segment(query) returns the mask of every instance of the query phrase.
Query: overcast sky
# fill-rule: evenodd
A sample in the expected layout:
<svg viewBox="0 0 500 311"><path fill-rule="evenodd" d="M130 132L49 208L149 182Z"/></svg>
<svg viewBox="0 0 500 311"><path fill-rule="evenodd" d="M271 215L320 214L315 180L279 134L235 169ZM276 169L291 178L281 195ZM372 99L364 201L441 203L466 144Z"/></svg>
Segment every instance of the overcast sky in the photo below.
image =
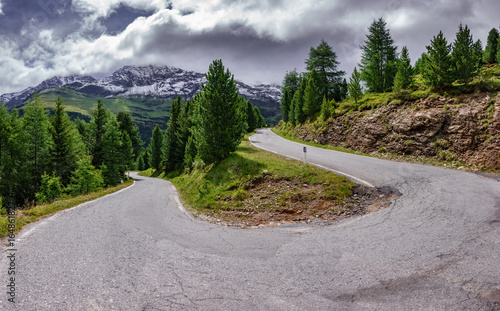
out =
<svg viewBox="0 0 500 311"><path fill-rule="evenodd" d="M87 74L100 79L125 65L164 65L202 72L206 72L213 59L222 59L225 66L234 74L236 79L249 83L281 83L286 71L293 70L304 71L304 62L311 46L317 46L324 38L337 53L341 69L347 72L346 79L360 60L361 54L359 46L363 44L369 26L375 19L384 18L399 51L406 45L414 62L419 57L432 37L442 30L450 43L454 40L459 23L467 24L472 31L475 40L480 39L484 43L491 28L500 26L500 0L407 0L349 0L308 1L302 0L138 0L0 0L0 94L21 90L56 75Z"/></svg>

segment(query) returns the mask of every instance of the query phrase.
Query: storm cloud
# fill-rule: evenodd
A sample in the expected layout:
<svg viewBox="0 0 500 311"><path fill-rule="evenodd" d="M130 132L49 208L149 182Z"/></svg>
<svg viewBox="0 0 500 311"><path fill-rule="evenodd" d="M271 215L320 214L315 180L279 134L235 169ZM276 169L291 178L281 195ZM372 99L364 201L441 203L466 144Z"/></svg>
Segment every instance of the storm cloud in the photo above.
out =
<svg viewBox="0 0 500 311"><path fill-rule="evenodd" d="M433 38L441 29L451 43L454 39L459 23L467 24L477 39L485 43L489 29L499 26L500 3L495 0L474 1L460 0L422 1L376 0L329 1L277 0L258 1L240 0L171 0L0 0L0 94L17 91L57 75L84 74L102 77L125 65L165 65L203 72L214 59L221 59L237 79L251 83L280 83L286 71L295 69L302 71L310 47L318 45L323 38L337 51L340 68L350 74L361 58L361 47L372 21L383 16L399 51L406 45L414 62Z"/></svg>

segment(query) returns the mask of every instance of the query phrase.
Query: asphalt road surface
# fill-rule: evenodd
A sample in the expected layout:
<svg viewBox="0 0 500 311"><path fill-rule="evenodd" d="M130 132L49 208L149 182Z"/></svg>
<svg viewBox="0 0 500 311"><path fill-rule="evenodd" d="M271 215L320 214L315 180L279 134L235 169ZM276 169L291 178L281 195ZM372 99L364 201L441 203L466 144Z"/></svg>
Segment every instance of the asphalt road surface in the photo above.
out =
<svg viewBox="0 0 500 311"><path fill-rule="evenodd" d="M325 225L315 224L301 224L272 228L250 229L234 229L196 221L180 208L175 188L168 181L136 176L136 184L120 192L60 213L55 216L29 226L16 237L16 304L9 303L7 294L9 258L4 246L0 259L5 293L0 295L0 306L8 310L500 310L500 294L500 182L472 173L442 168L393 162L307 147L307 160L348 175L359 183L397 188L402 194L390 207L378 212ZM282 139L268 130L260 130L250 138L255 146L291 157L303 159L302 145Z"/></svg>

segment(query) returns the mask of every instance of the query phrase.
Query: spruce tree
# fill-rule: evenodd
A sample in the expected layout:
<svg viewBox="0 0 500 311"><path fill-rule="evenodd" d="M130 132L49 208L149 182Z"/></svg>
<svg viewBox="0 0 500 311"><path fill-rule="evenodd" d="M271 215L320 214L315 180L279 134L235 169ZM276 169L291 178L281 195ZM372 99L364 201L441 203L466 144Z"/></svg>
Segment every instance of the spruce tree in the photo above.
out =
<svg viewBox="0 0 500 311"><path fill-rule="evenodd" d="M396 75L393 87L393 91L398 97L401 93L401 90L404 89L403 84L403 79L399 71L396 74Z"/></svg>
<svg viewBox="0 0 500 311"><path fill-rule="evenodd" d="M500 38L498 39L497 50L496 59L498 64L500 64Z"/></svg>
<svg viewBox="0 0 500 311"><path fill-rule="evenodd" d="M429 56L425 52L421 54L420 59L419 57L415 63L414 70L414 74L423 74L425 70L426 63L425 59Z"/></svg>
<svg viewBox="0 0 500 311"><path fill-rule="evenodd" d="M294 120L294 124L300 124L306 121L306 117L303 110L304 102L304 95L306 87L308 81L305 77L301 77L301 81L298 88L293 97L292 102Z"/></svg>
<svg viewBox="0 0 500 311"><path fill-rule="evenodd" d="M369 28L369 33L364 45L361 46L362 52L362 58L360 66L362 79L366 84L370 92L383 92L391 90L397 70L396 65L396 47L391 37L390 32L386 27L386 22L381 18L378 20L373 22Z"/></svg>
<svg viewBox="0 0 500 311"><path fill-rule="evenodd" d="M35 198L35 194L39 189L41 185L41 177L43 173L49 171L50 155L49 151L53 143L49 131L50 122L49 124L47 113L44 110L42 100L37 96L33 97L24 108L23 125L24 136L23 138L26 145L26 164L32 181L25 185L28 192L27 197L28 201L33 201Z"/></svg>
<svg viewBox="0 0 500 311"><path fill-rule="evenodd" d="M144 151L142 155L144 160L144 170L146 170L150 168L151 158L151 150L150 146L152 145L149 145Z"/></svg>
<svg viewBox="0 0 500 311"><path fill-rule="evenodd" d="M85 156L77 162L77 166L75 171L73 172L70 185L67 187L67 191L73 195L87 194L91 192L96 191L104 185L104 181L100 170L95 169L95 168L91 163L91 157Z"/></svg>
<svg viewBox="0 0 500 311"><path fill-rule="evenodd" d="M206 75L207 83L202 85L202 98L199 102L197 123L195 132L198 155L206 164L215 163L227 158L231 152L235 151L241 140L243 119L239 108L238 91L234 77L229 71L225 69L221 60L215 60L210 66Z"/></svg>
<svg viewBox="0 0 500 311"><path fill-rule="evenodd" d="M132 141L126 131L124 131L120 133L121 145L119 152L121 156L121 160L120 171L123 177L128 169L129 170L133 169L135 156Z"/></svg>
<svg viewBox="0 0 500 311"><path fill-rule="evenodd" d="M256 121L256 128L261 128L266 126L266 123L264 118L261 113L259 108L256 106L254 106L253 109L253 114Z"/></svg>
<svg viewBox="0 0 500 311"><path fill-rule="evenodd" d="M183 155L181 156L182 160L179 164L180 169L183 165L184 160L185 156L186 145L190 136L192 135L193 120L194 110L194 99L190 100L187 100L182 106L181 112L179 116L179 122L180 126L177 138L178 144L178 148L179 152Z"/></svg>
<svg viewBox="0 0 500 311"><path fill-rule="evenodd" d="M59 96L55 103L56 105L55 109L53 110L54 114L50 119L51 126L50 131L53 143L49 149L51 165L52 169L63 185L67 185L70 181L72 172L75 168L80 157L83 156L83 151L78 147L80 137L76 137L79 135L77 130L67 114L64 110L64 106L61 98Z"/></svg>
<svg viewBox="0 0 500 311"><path fill-rule="evenodd" d="M122 146L123 144L120 131L119 130L119 125L115 115L110 114L104 128L104 134L102 137L102 168L105 185L117 185L121 181L123 174L124 158ZM127 142L130 142L129 138Z"/></svg>
<svg viewBox="0 0 500 311"><path fill-rule="evenodd" d="M303 100L303 111L306 118L312 117L321 110L321 102L319 96L325 97L326 95L324 93L320 93L320 88L316 85L321 82L316 77L316 73L313 69L313 71L309 73L309 77L304 91Z"/></svg>
<svg viewBox="0 0 500 311"><path fill-rule="evenodd" d="M280 106L282 119L284 122L288 122L289 120L289 113L291 102L290 90L282 88L282 96L280 102Z"/></svg>
<svg viewBox="0 0 500 311"><path fill-rule="evenodd" d="M165 131L163 139L162 154L163 157L162 162L162 166L166 171L170 171L175 169L176 165L182 163L184 156L184 148L180 145L179 137L181 129L180 116L182 109L182 99L179 95L173 102L171 108L170 119L167 125L167 129Z"/></svg>
<svg viewBox="0 0 500 311"><path fill-rule="evenodd" d="M247 132L251 133L252 132L259 126L257 122L258 122L258 117L255 113L254 111L254 107L250 101L249 100L245 100L246 111L245 113L247 126L248 124Z"/></svg>
<svg viewBox="0 0 500 311"><path fill-rule="evenodd" d="M300 82L300 78L296 70L292 70L294 71L287 72L282 83L282 95L280 107L281 107L282 119L285 123L291 121L292 123L294 119L294 115L292 106L292 102L293 96L297 90L298 86Z"/></svg>
<svg viewBox="0 0 500 311"><path fill-rule="evenodd" d="M453 64L454 77L459 79L459 81L467 85L477 73L480 67L480 56L478 52L477 45L474 43L472 35L467 25L464 28L461 23L459 26L459 31L457 32L456 39L453 45L453 50L451 56Z"/></svg>
<svg viewBox="0 0 500 311"><path fill-rule="evenodd" d="M487 40L487 43L484 51L483 58L483 62L488 64L492 64L497 62L497 61L496 57L499 50L498 48L499 44L500 34L496 28L493 28L489 33Z"/></svg>
<svg viewBox="0 0 500 311"><path fill-rule="evenodd" d="M441 30L438 35L433 37L431 41L431 45L427 46L427 55L424 60L425 64L423 75L425 81L429 86L440 88L454 81L452 69L452 61L450 53L451 49L451 45L448 44Z"/></svg>
<svg viewBox="0 0 500 311"><path fill-rule="evenodd" d="M150 152L149 163L150 167L156 170L160 169L161 166L162 156L163 135L161 129L160 129L158 124L157 123L152 133L151 143L150 144L150 148L149 146Z"/></svg>
<svg viewBox="0 0 500 311"><path fill-rule="evenodd" d="M132 118L128 112L119 111L116 117L119 123L119 129L121 133L126 132L131 140L134 152L134 156L137 157L139 153L139 150L143 143L139 135L139 129L137 125L133 124Z"/></svg>
<svg viewBox="0 0 500 311"><path fill-rule="evenodd" d="M357 68L355 67L352 74L350 78L350 81L348 85L349 93L350 97L354 99L356 104L361 97L363 93L362 89L361 80L361 75Z"/></svg>
<svg viewBox="0 0 500 311"><path fill-rule="evenodd" d="M99 169L103 161L103 150L102 139L105 132L105 125L108 119L110 112L104 106L103 102L99 99L97 102L97 107L93 110L92 115L90 126L90 149L92 157L92 164Z"/></svg>
<svg viewBox="0 0 500 311"><path fill-rule="evenodd" d="M311 47L308 57L305 62L307 70L311 72L315 71L319 78L316 86L320 95L318 96L320 100L324 97L330 99L336 96L341 96L340 94L334 91L336 85L342 84L342 76L346 73L337 69L338 65L340 64L337 59L337 56L330 45L323 39L320 44L315 48ZM321 104L321 101L318 105L318 108Z"/></svg>
<svg viewBox="0 0 500 311"><path fill-rule="evenodd" d="M26 190L25 185L31 180L26 163L26 155L25 136L23 132L21 120L18 117L18 112L14 109L10 114L3 104L0 103L0 197L2 197L2 205L9 211L13 210L18 206L24 203Z"/></svg>
<svg viewBox="0 0 500 311"><path fill-rule="evenodd" d="M137 160L137 165L136 163L137 170L142 171L146 169L145 166L143 155L139 155L138 159Z"/></svg>
<svg viewBox="0 0 500 311"><path fill-rule="evenodd" d="M409 55L408 50L406 46L404 46L402 50L401 55L397 62L397 69L398 69L397 73L399 73L400 85L401 89L406 89L411 85L413 78L413 69L411 65L411 61Z"/></svg>

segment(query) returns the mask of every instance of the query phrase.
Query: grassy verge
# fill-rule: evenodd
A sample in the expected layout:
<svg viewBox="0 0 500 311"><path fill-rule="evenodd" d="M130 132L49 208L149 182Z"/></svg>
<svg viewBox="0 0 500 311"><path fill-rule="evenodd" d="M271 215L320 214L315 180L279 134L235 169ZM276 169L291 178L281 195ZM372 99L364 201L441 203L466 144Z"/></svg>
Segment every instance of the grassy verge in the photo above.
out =
<svg viewBox="0 0 500 311"><path fill-rule="evenodd" d="M297 221L307 221L315 218L328 220L349 212L348 199L355 184L346 178L318 168L312 165L306 165L301 162L285 158L253 147L246 136L237 151L219 164L205 167L195 167L189 172L176 172L166 175L162 174L155 174L152 170L144 171L141 175L168 179L176 186L185 205L194 214L210 221L224 221L234 225L249 226L268 224L270 220L276 224Z"/></svg>
<svg viewBox="0 0 500 311"><path fill-rule="evenodd" d="M16 232L18 232L26 225L30 223L35 222L52 215L59 211L73 207L88 201L94 200L127 187L133 184L133 180L129 180L117 186L99 190L99 191L66 199L57 200L52 203L39 205L28 209L18 210L16 211L15 220ZM0 215L0 239L8 235L8 219L7 215Z"/></svg>

